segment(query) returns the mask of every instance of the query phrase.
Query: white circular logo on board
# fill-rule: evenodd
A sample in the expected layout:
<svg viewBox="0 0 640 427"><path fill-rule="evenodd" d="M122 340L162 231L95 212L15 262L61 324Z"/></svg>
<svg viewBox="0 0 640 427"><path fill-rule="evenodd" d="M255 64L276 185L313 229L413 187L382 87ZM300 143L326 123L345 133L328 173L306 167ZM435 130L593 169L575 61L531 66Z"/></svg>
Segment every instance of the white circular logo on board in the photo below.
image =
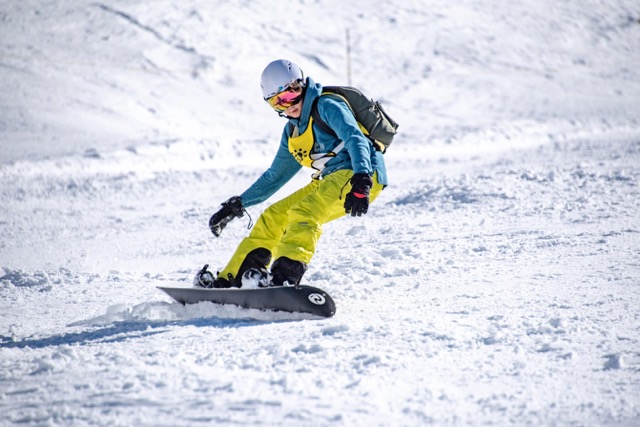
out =
<svg viewBox="0 0 640 427"><path fill-rule="evenodd" d="M320 294L316 293L313 293L308 296L309 301L316 305L323 305L326 301L324 296Z"/></svg>

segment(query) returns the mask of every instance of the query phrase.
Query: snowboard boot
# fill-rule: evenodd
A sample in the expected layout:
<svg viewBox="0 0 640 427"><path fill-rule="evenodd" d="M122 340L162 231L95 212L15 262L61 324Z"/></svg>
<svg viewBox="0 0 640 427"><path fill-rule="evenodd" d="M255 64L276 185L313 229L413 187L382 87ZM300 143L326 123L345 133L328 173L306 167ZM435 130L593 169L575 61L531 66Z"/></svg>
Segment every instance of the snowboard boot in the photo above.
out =
<svg viewBox="0 0 640 427"><path fill-rule="evenodd" d="M193 287L212 289L213 288L224 288L239 287L231 280L227 280L221 277L215 277L208 269L209 264L205 264L203 268L197 273L193 280Z"/></svg>
<svg viewBox="0 0 640 427"><path fill-rule="evenodd" d="M292 260L286 257L279 257L273 264L271 268L271 273L273 277L272 282L272 286L298 286L307 268L305 264L299 261Z"/></svg>
<svg viewBox="0 0 640 427"><path fill-rule="evenodd" d="M271 252L263 248L258 248L248 253L241 265L235 278L229 273L228 278L220 277L215 277L212 273L208 271L208 264L203 267L196 275L193 281L194 287L209 288L223 288L242 287L242 278L244 273L250 269L265 270L271 259Z"/></svg>
<svg viewBox="0 0 640 427"><path fill-rule="evenodd" d="M258 268L250 268L244 272L241 278L241 284L242 289L249 289L262 288L272 286L272 276L266 268L256 269Z"/></svg>
<svg viewBox="0 0 640 427"><path fill-rule="evenodd" d="M239 287L245 287L245 279L247 282L247 287L267 287L271 280L270 274L268 273L267 266L271 260L271 252L264 248L258 248L249 252L243 261L236 276L236 285ZM264 286L259 284L264 282Z"/></svg>

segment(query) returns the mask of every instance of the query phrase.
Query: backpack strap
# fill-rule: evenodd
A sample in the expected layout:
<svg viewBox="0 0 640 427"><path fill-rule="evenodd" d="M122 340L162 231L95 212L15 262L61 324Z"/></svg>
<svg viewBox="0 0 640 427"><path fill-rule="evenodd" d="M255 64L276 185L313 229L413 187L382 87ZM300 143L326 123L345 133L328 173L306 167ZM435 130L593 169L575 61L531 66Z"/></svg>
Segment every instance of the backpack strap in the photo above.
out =
<svg viewBox="0 0 640 427"><path fill-rule="evenodd" d="M317 104L319 100L321 95L320 95L313 102L311 111L311 115L315 124L319 126L321 130L337 138L337 134L320 116L317 110Z"/></svg>

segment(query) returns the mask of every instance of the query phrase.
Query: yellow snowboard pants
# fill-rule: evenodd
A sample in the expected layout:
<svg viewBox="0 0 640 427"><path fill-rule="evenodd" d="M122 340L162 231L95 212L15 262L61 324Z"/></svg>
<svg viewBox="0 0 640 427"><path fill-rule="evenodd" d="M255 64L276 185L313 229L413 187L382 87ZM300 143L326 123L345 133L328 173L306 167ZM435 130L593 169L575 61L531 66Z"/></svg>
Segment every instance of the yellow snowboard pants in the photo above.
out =
<svg viewBox="0 0 640 427"><path fill-rule="evenodd" d="M350 180L353 175L352 170L342 170L330 174L321 180L315 180L287 197L271 205L262 213L248 237L243 239L226 267L219 273L219 277L227 279L230 273L235 278L242 263L247 255L252 251L259 248L267 249L272 255L272 260L285 257L308 265L314 255L315 249L322 232L322 225L345 215L344 198L351 189ZM383 188L374 175L373 180L374 184L370 192L370 202L374 201Z"/></svg>

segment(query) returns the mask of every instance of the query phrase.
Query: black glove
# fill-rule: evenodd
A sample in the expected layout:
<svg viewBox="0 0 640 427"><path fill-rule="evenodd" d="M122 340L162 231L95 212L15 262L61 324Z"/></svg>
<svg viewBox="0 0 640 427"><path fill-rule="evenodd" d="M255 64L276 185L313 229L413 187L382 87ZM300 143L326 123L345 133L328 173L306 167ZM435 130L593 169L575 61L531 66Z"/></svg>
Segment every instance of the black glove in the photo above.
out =
<svg viewBox="0 0 640 427"><path fill-rule="evenodd" d="M222 208L211 217L209 222L209 226L213 234L217 237L219 237L222 231L231 220L244 216L245 211L241 202L240 197L235 196L222 203Z"/></svg>
<svg viewBox="0 0 640 427"><path fill-rule="evenodd" d="M373 184L371 177L365 173L357 173L350 180L352 187L350 192L346 196L344 206L345 212L353 217L362 215L367 213L369 204L369 196L370 190Z"/></svg>

